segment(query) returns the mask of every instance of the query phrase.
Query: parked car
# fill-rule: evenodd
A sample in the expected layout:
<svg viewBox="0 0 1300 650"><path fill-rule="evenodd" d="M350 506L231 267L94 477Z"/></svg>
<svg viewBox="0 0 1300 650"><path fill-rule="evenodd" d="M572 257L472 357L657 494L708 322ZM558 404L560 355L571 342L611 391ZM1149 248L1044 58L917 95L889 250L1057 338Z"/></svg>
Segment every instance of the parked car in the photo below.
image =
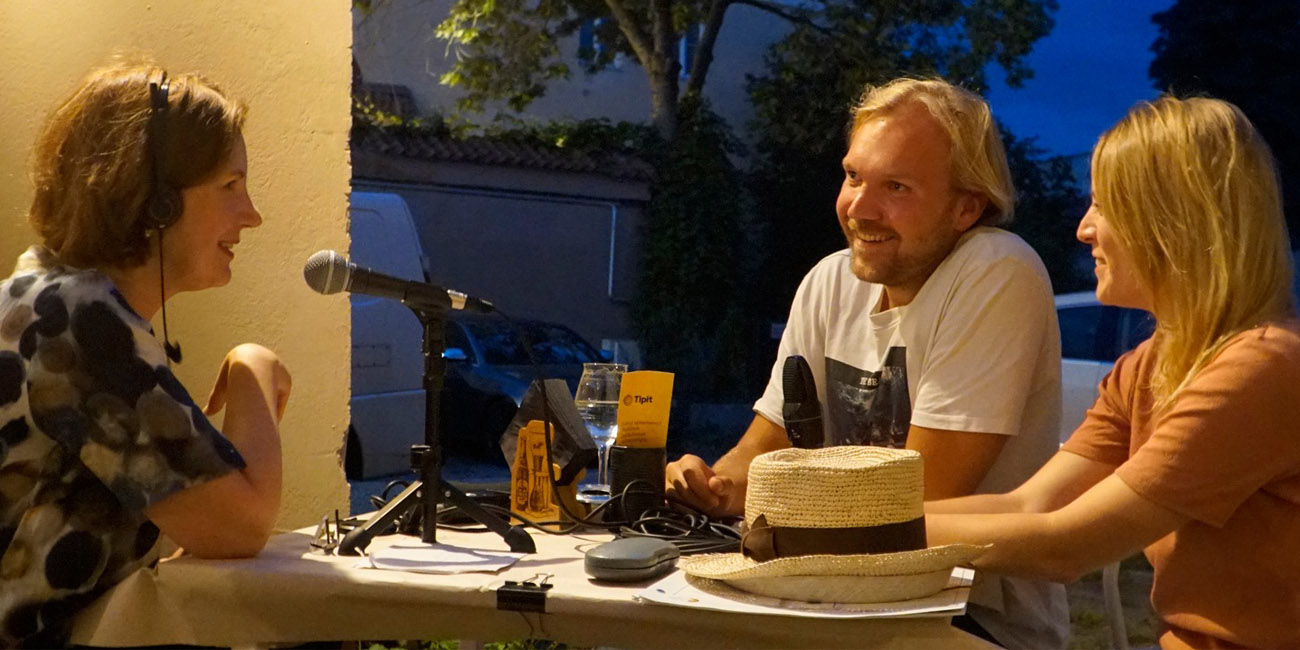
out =
<svg viewBox="0 0 1300 650"><path fill-rule="evenodd" d="M1098 385L1121 355L1151 336L1154 330L1154 319L1149 313L1141 310L1101 305L1092 291L1056 295L1056 306L1062 346L1062 412L1059 432L1062 442L1081 424L1088 408L1092 407L1098 396Z"/></svg>
<svg viewBox="0 0 1300 650"><path fill-rule="evenodd" d="M602 360L602 354L565 325L535 320L518 320L518 328L528 335L539 364L535 371L511 323L500 316L447 312L444 358L447 362L441 406L440 432L446 448L468 450L500 460L498 438L510 422L527 387L537 374L549 378L564 378L574 390L584 363ZM345 451L345 470L350 479L367 478L409 471L409 447L424 440L425 393L423 386L422 328L415 315L398 301L352 294L352 384L351 417ZM350 260L393 277L429 280L409 209L401 197L393 194L353 192L350 209L352 242Z"/></svg>
<svg viewBox="0 0 1300 650"><path fill-rule="evenodd" d="M561 324L532 320L510 322L500 317L457 313L447 324L445 358L448 362L442 403L443 431L449 444L461 450L500 459L499 437L513 417L528 387L537 376L565 379L571 393L575 391L584 363L602 361L603 355L571 329ZM520 335L529 337L537 366L529 357Z"/></svg>

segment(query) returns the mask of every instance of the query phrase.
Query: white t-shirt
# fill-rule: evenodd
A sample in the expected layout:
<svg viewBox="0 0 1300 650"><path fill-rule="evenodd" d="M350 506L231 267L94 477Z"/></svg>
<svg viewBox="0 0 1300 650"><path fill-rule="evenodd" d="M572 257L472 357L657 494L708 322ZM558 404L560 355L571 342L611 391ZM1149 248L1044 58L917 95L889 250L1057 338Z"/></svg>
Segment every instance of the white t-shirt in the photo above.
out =
<svg viewBox="0 0 1300 650"><path fill-rule="evenodd" d="M909 426L1008 435L1009 439L979 487L979 492L1006 492L1022 484L1056 452L1060 407L1060 341L1050 282L1037 254L1017 236L997 228L975 227L966 233L909 304L878 312L884 287L859 280L851 271L849 250L824 257L805 277L796 294L767 389L753 410L772 422L783 425L782 369L788 355L803 355L811 367L822 406L826 445L865 444L904 447ZM972 595L972 616L1006 646L1039 648L1063 647L1068 634L1068 610L1062 585L1002 578L982 580Z"/></svg>

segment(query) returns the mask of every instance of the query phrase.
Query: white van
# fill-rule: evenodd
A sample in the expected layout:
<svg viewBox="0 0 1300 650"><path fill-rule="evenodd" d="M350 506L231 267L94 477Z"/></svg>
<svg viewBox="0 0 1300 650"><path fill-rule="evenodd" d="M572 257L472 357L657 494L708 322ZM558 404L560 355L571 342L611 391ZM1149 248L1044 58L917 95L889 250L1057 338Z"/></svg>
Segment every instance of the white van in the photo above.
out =
<svg viewBox="0 0 1300 650"><path fill-rule="evenodd" d="M351 420L345 454L345 469L350 478L364 478L410 471L409 447L423 441L425 399L423 390L422 328L417 318L405 305L393 300L357 294L350 295L352 332ZM400 196L387 193L352 192L350 205L351 261L390 276L420 281L426 277L420 245L408 206Z"/></svg>

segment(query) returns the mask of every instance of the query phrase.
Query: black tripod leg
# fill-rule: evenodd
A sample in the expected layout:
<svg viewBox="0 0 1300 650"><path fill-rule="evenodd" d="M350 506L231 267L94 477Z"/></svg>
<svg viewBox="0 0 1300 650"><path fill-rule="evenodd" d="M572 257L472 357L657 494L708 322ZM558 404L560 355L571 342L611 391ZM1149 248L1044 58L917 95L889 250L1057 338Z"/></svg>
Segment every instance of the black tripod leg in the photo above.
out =
<svg viewBox="0 0 1300 650"><path fill-rule="evenodd" d="M446 500L452 503L472 519L501 536L507 543L511 551L519 553L536 553L535 542L522 526L511 526L507 521L488 511L457 488L443 480L442 485L442 490Z"/></svg>
<svg viewBox="0 0 1300 650"><path fill-rule="evenodd" d="M348 532L341 540L336 551L340 555L359 556L365 549L376 534L385 529L410 508L422 504L417 497L423 482L416 480L389 502L362 525Z"/></svg>

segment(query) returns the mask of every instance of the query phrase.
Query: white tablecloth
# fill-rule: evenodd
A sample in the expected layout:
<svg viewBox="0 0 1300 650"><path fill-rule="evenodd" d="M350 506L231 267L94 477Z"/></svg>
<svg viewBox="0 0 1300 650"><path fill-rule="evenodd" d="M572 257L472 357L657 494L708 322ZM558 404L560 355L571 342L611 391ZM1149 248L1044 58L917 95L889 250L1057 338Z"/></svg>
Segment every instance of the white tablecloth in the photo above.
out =
<svg viewBox="0 0 1300 650"><path fill-rule="evenodd" d="M329 640L461 638L487 641L539 637L582 646L705 648L808 647L985 648L990 646L951 627L947 618L871 620L829 620L737 614L658 605L634 600L633 595L653 581L616 585L592 582L583 571L582 552L610 538L606 535L554 536L533 532L539 550L502 572L491 574L428 575L357 567L359 557L326 556L310 549L311 532L299 531L275 536L257 557L245 560L201 560L183 557L159 563L156 569L137 572L94 603L76 621L72 642L100 646L181 644L239 646ZM544 614L498 610L495 590L507 580L524 581L543 573L554 574ZM438 542L486 549L507 550L496 535L438 531ZM412 537L376 537L371 550L396 542L411 543Z"/></svg>

